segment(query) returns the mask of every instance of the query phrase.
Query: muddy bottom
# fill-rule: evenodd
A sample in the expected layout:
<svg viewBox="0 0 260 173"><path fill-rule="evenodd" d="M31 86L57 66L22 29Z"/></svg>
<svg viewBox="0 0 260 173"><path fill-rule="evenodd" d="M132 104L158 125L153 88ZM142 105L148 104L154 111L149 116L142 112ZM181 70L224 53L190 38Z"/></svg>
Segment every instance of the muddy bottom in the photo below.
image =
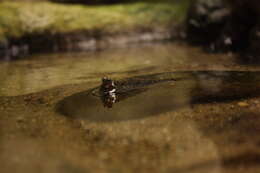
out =
<svg viewBox="0 0 260 173"><path fill-rule="evenodd" d="M1 173L31 173L38 172L45 173L126 172L203 173L255 173L260 172L260 97L259 93L260 81L260 68L256 66L246 66L237 63L232 55L208 55L196 48L184 45L168 43L164 44L146 45L117 50L108 50L103 52L58 54L54 55L36 55L28 59L23 59L13 62L0 62L0 153ZM100 80L104 75L116 80L117 89L113 98L102 98L99 90Z"/></svg>

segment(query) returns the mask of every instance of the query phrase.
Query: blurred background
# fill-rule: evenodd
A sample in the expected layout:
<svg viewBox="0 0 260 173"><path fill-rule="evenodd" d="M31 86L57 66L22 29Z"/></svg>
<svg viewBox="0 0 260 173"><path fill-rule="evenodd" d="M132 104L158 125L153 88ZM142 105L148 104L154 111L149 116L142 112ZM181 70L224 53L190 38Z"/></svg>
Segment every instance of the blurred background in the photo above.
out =
<svg viewBox="0 0 260 173"><path fill-rule="evenodd" d="M177 25L184 21L185 15L189 4L188 0L180 1L157 1L153 0L149 1L143 1L123 0L119 1L113 0L82 0L77 1L71 0L43 1L39 0L33 1L24 0L20 1L13 1L3 0L0 5L0 44L2 57L4 53L3 49L10 49L11 56L15 54L20 56L25 52L54 51L100 49L114 45L119 45L123 42L135 42L149 40L163 40L171 38ZM148 34L147 38L143 38L144 34Z"/></svg>
<svg viewBox="0 0 260 173"><path fill-rule="evenodd" d="M257 60L258 52L259 29L258 25L259 21L259 3L255 0L238 0L234 1L224 0L164 0L160 1L156 0L48 0L0 0L0 57L9 58L22 56L29 53L51 51L96 50L111 47L123 46L129 43L138 42L147 42L157 40L165 40L184 39L189 43L202 45L206 46L206 50L213 52L237 52L246 54L242 59L246 61L250 61Z"/></svg>

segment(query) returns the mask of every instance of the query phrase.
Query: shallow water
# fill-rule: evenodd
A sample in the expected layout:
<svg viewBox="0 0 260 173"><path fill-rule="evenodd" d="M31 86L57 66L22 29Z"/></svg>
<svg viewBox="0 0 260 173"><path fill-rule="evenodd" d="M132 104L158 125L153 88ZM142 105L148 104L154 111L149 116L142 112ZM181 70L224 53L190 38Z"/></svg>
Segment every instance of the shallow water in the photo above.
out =
<svg viewBox="0 0 260 173"><path fill-rule="evenodd" d="M260 68L256 67L248 67L237 64L233 56L221 55L212 55L204 53L200 48L189 47L183 44L163 43L165 44L152 44L135 46L124 49L112 49L98 52L80 53L48 54L34 55L28 58L15 61L0 62L0 95L12 96L26 94L40 91L54 87L69 84L73 84L85 82L99 82L102 76L107 76L115 78L122 78L136 75L156 73L159 72L185 70L259 70Z"/></svg>
<svg viewBox="0 0 260 173"><path fill-rule="evenodd" d="M118 82L117 92L113 95L108 95L104 96L97 94L101 90L98 88L91 89L80 93L77 93L61 101L58 107L58 111L67 116L79 119L85 119L93 121L119 121L143 118L164 113L170 111L177 110L182 107L198 103L202 103L223 102L259 96L260 92L260 72L223 71L199 71L195 72L189 71L187 72L181 72L163 73L137 77L127 79L121 84ZM149 82L157 79L157 82Z"/></svg>

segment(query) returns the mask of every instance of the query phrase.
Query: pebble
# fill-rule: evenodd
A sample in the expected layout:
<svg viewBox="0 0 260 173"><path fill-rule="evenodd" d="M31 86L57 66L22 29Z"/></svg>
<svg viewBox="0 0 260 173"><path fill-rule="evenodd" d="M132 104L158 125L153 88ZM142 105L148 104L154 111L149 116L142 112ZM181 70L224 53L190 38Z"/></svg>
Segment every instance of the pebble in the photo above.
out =
<svg viewBox="0 0 260 173"><path fill-rule="evenodd" d="M248 107L250 105L248 103L244 102L238 102L238 106L243 107Z"/></svg>
<svg viewBox="0 0 260 173"><path fill-rule="evenodd" d="M254 102L255 104L259 104L260 102L259 100L255 100Z"/></svg>
<svg viewBox="0 0 260 173"><path fill-rule="evenodd" d="M20 116L15 120L19 123L24 122L24 117Z"/></svg>

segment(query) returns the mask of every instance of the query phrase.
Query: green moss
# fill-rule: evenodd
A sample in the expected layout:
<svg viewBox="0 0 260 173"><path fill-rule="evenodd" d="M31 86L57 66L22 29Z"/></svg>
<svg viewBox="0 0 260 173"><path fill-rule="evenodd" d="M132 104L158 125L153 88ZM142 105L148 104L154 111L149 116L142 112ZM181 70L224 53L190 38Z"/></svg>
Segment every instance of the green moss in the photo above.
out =
<svg viewBox="0 0 260 173"><path fill-rule="evenodd" d="M31 3L5 2L0 3L0 39L6 37L6 38L13 37L17 38L26 34L43 33L51 34L62 33L71 33L81 31L87 31L90 33L102 32L100 33L117 33L119 32L124 33L146 28L150 29L163 28L176 24L182 21L185 15L188 0L186 0L180 3L147 3L143 2L120 5L98 6L68 5L57 4L48 2Z"/></svg>

